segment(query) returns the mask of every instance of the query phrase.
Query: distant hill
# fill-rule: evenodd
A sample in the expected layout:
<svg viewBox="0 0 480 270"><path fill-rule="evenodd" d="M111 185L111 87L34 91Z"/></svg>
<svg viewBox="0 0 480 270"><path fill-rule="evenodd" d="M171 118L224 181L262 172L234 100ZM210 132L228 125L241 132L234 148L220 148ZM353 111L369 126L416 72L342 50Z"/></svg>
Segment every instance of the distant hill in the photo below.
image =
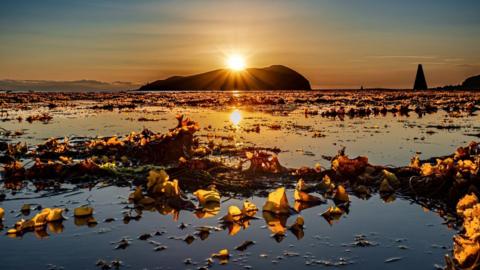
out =
<svg viewBox="0 0 480 270"><path fill-rule="evenodd" d="M294 70L282 65L274 65L264 68L249 68L242 71L234 71L227 69L220 69L189 76L175 76L149 83L140 87L139 90L196 90L312 90L309 81L302 75Z"/></svg>
<svg viewBox="0 0 480 270"><path fill-rule="evenodd" d="M458 85L449 85L441 87L434 88L434 89L447 90L480 90L480 75L477 75L467 78L462 84Z"/></svg>
<svg viewBox="0 0 480 270"><path fill-rule="evenodd" d="M71 91L75 92L86 91L124 91L138 88L140 86L134 83L118 81L114 82L105 82L93 80L60 81L42 80L17 80L5 79L0 81L0 90L25 91Z"/></svg>
<svg viewBox="0 0 480 270"><path fill-rule="evenodd" d="M466 79L461 85L463 89L473 89L480 90L480 75L476 75L478 76L473 76Z"/></svg>

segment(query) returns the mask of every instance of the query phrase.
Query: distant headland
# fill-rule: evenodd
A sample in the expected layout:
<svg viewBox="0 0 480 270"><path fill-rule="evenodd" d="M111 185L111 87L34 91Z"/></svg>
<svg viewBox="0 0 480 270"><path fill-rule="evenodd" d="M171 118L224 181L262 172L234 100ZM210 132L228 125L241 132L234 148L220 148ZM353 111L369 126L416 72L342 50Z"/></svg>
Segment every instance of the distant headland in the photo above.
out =
<svg viewBox="0 0 480 270"><path fill-rule="evenodd" d="M477 76L472 76L464 80L461 84L457 85L450 85L434 88L432 89L437 90L480 90L480 75L475 75Z"/></svg>
<svg viewBox="0 0 480 270"><path fill-rule="evenodd" d="M144 91L152 91L156 90L160 91L175 90L311 90L310 82L302 75L296 71L283 65L274 65L264 68L249 68L239 71L235 71L228 69L219 69L203 73L187 76L175 76L162 80L158 80L142 86L137 90Z"/></svg>

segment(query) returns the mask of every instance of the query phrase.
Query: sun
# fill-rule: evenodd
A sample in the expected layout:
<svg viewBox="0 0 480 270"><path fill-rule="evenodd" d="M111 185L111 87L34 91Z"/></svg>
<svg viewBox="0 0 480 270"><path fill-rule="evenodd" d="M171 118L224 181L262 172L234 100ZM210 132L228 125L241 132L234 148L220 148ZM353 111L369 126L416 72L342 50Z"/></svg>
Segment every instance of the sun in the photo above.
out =
<svg viewBox="0 0 480 270"><path fill-rule="evenodd" d="M242 55L236 54L232 55L230 55L227 59L226 63L229 69L236 71L240 71L245 69L246 66L245 59Z"/></svg>

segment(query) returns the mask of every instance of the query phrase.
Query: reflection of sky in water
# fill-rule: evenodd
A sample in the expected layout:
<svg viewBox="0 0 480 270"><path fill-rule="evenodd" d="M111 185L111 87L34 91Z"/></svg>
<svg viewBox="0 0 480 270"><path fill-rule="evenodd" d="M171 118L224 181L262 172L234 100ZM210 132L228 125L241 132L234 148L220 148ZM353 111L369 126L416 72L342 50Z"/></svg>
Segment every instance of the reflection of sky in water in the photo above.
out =
<svg viewBox="0 0 480 270"><path fill-rule="evenodd" d="M148 108L144 111L128 112L103 112L83 115L77 110L68 115L54 114L54 118L50 124L18 122L12 121L2 123L2 127L10 130L27 129L27 133L20 140L38 144L48 137L79 136L98 136L123 135L133 131L138 131L145 127L159 132L163 132L176 125L175 115L182 112L199 123L201 127L211 126L213 131L203 130L197 134L218 133L234 136L238 145L252 143L259 146L278 147L283 151L279 155L282 164L293 167L310 166L318 162L325 166L329 165L320 155L334 155L342 146L346 146L346 151L350 156L367 155L373 164L394 165L405 165L416 152L421 152L421 158L451 154L457 147L467 144L476 138L464 135L464 133L480 133L479 116L459 118L448 117L446 113L442 112L418 118L414 113L410 117L389 115L362 119L358 118L341 121L315 116L306 118L302 110L295 110L287 116L282 116L237 109L222 111L215 111L207 109L178 108L168 109ZM450 130L424 127L439 124L455 124L465 128ZM243 131L244 128L250 129L256 125L260 125L260 133ZM140 116L159 120L159 121L137 122ZM267 126L279 123L281 130L275 130ZM240 123L232 130L232 116ZM326 137L311 138L316 132Z"/></svg>
<svg viewBox="0 0 480 270"><path fill-rule="evenodd" d="M224 215L229 204L241 206L241 202L234 199L223 204L220 214L213 218L198 220L193 213L181 211L178 223L172 221L171 216L163 216L155 212L146 212L139 222L133 220L126 226L122 221L123 202L130 191L126 188L110 187L105 189L83 190L82 194L69 197L59 196L28 201L5 201L0 206L8 210L20 209L22 203L38 203L46 207L66 205L70 209L85 203L87 198L94 201L95 216L100 223L96 228L76 227L72 218L64 222L64 232L57 235L51 234L48 240L37 240L32 233L28 233L20 240L0 236L0 243L2 254L0 261L3 269L31 269L51 263L71 269L93 269L97 259L111 260L119 258L133 269L162 267L167 270L187 267L182 263L187 257L200 264L188 267L192 269L202 266L207 257L223 248L227 248L234 254L229 264L221 269L238 269L248 264L256 269L273 268L272 260L279 261L275 268L284 269L304 266L307 259L302 256L314 256L314 259L336 260L343 258L356 262L345 269L430 269L434 263L443 264L443 256L449 250L436 247L441 246L450 247L454 232L442 225L442 220L433 213L423 211L420 206L398 199L394 203L386 204L376 196L366 201L353 198L349 214L330 227L320 215L329 206L323 205L305 210L301 213L305 220L305 237L299 241L290 232L280 244L272 239L260 212L247 230L243 230L234 236L228 236L228 231L212 232L204 242L197 238L191 245L167 237L194 234L194 226L209 225L217 226L217 218ZM252 144L269 147L279 147L282 151L279 155L281 163L289 167L312 166L317 162L329 168L328 162L322 159L320 155L333 155L344 145L351 156L366 155L373 164L394 165L406 165L415 152L422 152L421 158L446 155L473 139L463 133L479 133L479 117L459 118L448 118L443 112L418 118L414 115L407 117L379 116L372 119L346 119L342 121L315 116L306 118L302 110L293 111L288 117L245 110L227 110L219 112L206 109L177 108L171 109L146 108L145 111L127 112L103 112L92 114L74 110L65 112L58 110L50 124L18 122L14 121L2 123L2 127L11 130L26 129L26 134L18 140L38 143L49 137L122 135L146 127L162 133L176 124L175 113L185 113L203 127L211 126L210 130L202 130L198 135L206 135L213 132L233 136L236 144ZM136 239L140 234L166 229L166 234L151 239L169 247L164 251L153 252L154 245ZM353 242L355 234L365 234L368 240L380 243L376 247L356 248L342 245ZM245 262L233 248L246 240L254 240L257 244L247 249ZM466 127L452 131L425 128L426 124L456 124ZM115 250L111 242L119 241L125 235L133 239L132 244L125 250ZM278 259L285 251L298 252L300 256ZM12 224L19 218L8 212L6 224ZM385 264L384 260L390 257L404 257L398 262ZM265 199L255 197L251 199L260 209ZM160 120L151 122L137 122L141 116ZM183 231L178 228L179 222L193 224ZM109 216L118 220L110 224L101 222ZM260 133L244 131L260 125ZM278 123L282 128L276 131L267 126ZM314 133L321 133L326 137L312 138ZM296 219L293 215L288 221L289 226ZM268 254L268 258L259 258L260 253ZM398 245L405 245L409 249L401 250ZM32 258L26 261L18 258Z"/></svg>
<svg viewBox="0 0 480 270"><path fill-rule="evenodd" d="M344 268L349 269L430 269L434 263L442 263L444 254L448 251L438 246L451 246L451 238L454 232L441 225L442 220L433 213L423 211L420 206L397 200L395 203L385 204L376 196L366 201L353 198L349 214L331 226L319 215L327 209L328 205L322 205L302 211L301 215L305 218L305 237L299 240L289 232L284 240L278 244L271 236L271 232L266 228L261 212L257 213L258 220L253 220L250 227L230 237L227 231L212 232L206 240L196 239L190 246L183 241L168 238L193 234L196 226L218 226L217 219L225 214L229 205L241 206L241 201L233 199L222 204L222 210L215 218L197 219L193 213L181 210L178 222L174 222L171 215L163 216L156 212L144 212L143 218L125 225L122 220L123 202L128 195L128 189L110 188L89 190L71 197L59 196L55 198L37 199L32 201L46 206L54 203L60 206L65 205L71 209L85 203L87 199L94 202L95 216L99 223L95 228L76 227L72 217L64 222L65 230L60 234L50 234L49 239L37 240L32 233L28 233L21 239L0 238L0 246L10 248L2 250L2 269L30 269L51 263L70 269L93 269L98 258L110 260L118 258L134 269L155 269L161 265L164 269L177 269L187 267L182 263L186 258L190 258L202 266L206 258L224 248L228 248L233 255L229 264L220 269L240 269L239 264L252 266L256 269L268 269L273 267L272 260L280 261L275 267L281 269L304 266L307 259L302 256L312 256L317 260L337 260L344 258L355 263ZM164 235L149 238L168 247L165 251L153 251L154 245L137 239L140 234L167 231ZM372 247L349 247L357 234L364 234L368 240L379 244ZM114 250L116 245L110 243L119 241L123 236L133 239L131 245L124 250ZM252 240L257 242L244 252L235 251L234 247L239 245L246 240ZM1 205L7 209L20 209L22 201L8 201ZM404 257L401 261L385 265L384 260L391 257ZM300 253L298 257L286 257L279 260L276 256L283 256L285 251L292 253ZM261 208L265 199L255 197L251 200ZM180 221L190 225L183 231L178 228ZM6 216L8 224L17 219L10 213ZM103 219L112 217L117 218L113 223L104 223ZM245 262L233 262L240 259L241 254L248 254ZM292 215L286 224L291 225L297 217ZM287 192L291 204L293 191L289 190ZM19 255L33 259L19 261ZM258 254L267 254L268 258L260 258ZM398 248L402 245L407 246L405 250Z"/></svg>

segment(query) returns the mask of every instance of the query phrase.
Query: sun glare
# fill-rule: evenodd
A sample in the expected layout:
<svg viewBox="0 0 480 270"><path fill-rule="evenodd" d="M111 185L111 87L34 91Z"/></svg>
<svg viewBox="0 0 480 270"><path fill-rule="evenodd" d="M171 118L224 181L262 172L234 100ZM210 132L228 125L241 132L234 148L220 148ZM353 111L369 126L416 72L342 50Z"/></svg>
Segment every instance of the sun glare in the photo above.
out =
<svg viewBox="0 0 480 270"><path fill-rule="evenodd" d="M236 54L234 55L230 55L227 60L227 67L233 70L238 71L245 69L246 65L244 57L240 55Z"/></svg>
<svg viewBox="0 0 480 270"><path fill-rule="evenodd" d="M236 126L239 124L242 119L242 117L241 112L237 109L235 109L230 115L230 120L233 125Z"/></svg>

